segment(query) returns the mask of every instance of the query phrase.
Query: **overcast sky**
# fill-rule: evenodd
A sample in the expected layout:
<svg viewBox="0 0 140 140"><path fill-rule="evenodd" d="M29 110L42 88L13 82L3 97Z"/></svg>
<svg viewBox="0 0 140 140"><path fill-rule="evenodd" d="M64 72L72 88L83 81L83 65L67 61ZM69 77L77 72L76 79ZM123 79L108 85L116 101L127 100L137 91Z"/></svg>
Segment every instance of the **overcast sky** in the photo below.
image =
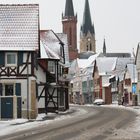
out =
<svg viewBox="0 0 140 140"><path fill-rule="evenodd" d="M92 20L94 23L95 30L96 44L96 48L97 52L103 51L102 50L104 36L106 40L107 52L132 52L133 48L136 52L138 42L140 42L140 0L89 0L91 15ZM40 7L40 21L41 29L52 29L56 32L62 32L61 14L64 12L66 0L0 0L1 4L22 3L39 3ZM76 12L78 16L78 24L77 31L78 45L79 47L80 26L82 22L85 2L85 0L73 0L75 14Z"/></svg>

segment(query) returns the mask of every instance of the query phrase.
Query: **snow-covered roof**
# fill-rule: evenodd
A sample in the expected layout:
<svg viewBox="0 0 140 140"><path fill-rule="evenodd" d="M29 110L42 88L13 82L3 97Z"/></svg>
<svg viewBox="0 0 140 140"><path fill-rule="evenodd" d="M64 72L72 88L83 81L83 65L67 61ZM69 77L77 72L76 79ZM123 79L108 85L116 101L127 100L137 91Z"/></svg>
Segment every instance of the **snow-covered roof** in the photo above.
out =
<svg viewBox="0 0 140 140"><path fill-rule="evenodd" d="M137 82L137 76L136 65L134 64L127 64L127 69L130 75L130 77L132 81L132 83L135 82Z"/></svg>
<svg viewBox="0 0 140 140"><path fill-rule="evenodd" d="M117 58L117 61L115 71L116 75L118 73L119 74L124 71L127 64L131 64L134 63L134 58L128 57L130 58Z"/></svg>
<svg viewBox="0 0 140 140"><path fill-rule="evenodd" d="M117 58L116 57L112 58L108 57L99 57L96 59L98 70L99 70L99 74L102 75L107 74L110 73L108 74L113 73L111 72L115 69Z"/></svg>
<svg viewBox="0 0 140 140"><path fill-rule="evenodd" d="M106 83L102 86L105 87L109 87L111 83Z"/></svg>
<svg viewBox="0 0 140 140"><path fill-rule="evenodd" d="M9 50L7 51L13 50L24 51L29 50L33 51L39 48L38 46L39 38L39 5L37 4L12 4L2 5L1 3L0 8L0 50Z"/></svg>
<svg viewBox="0 0 140 140"><path fill-rule="evenodd" d="M115 75L112 75L108 78L111 79L115 77Z"/></svg>
<svg viewBox="0 0 140 140"><path fill-rule="evenodd" d="M53 59L63 59L62 56L61 52L63 49L61 45L60 44L61 41L52 30L42 30L40 33L40 42L41 40L40 49L44 50L43 49L44 46L47 56L46 54L46 58ZM42 52L43 56L42 54L41 59L44 55Z"/></svg>
<svg viewBox="0 0 140 140"><path fill-rule="evenodd" d="M134 63L134 58L130 57L126 58L117 58L117 62L116 65L114 72L113 70L114 76L115 74L117 78L118 77L120 82L121 81L122 81L124 77L125 69L127 64L131 64Z"/></svg>
<svg viewBox="0 0 140 140"><path fill-rule="evenodd" d="M88 59L81 59L77 58L78 66L78 67L83 69L84 68L90 67L91 64L92 66L95 60L98 56L98 54L93 54L95 55L91 55Z"/></svg>
<svg viewBox="0 0 140 140"><path fill-rule="evenodd" d="M45 46L47 45L43 43L45 42L40 41L40 53L41 57L40 55L41 59L55 59L59 60L60 59L58 55L54 52L47 46Z"/></svg>

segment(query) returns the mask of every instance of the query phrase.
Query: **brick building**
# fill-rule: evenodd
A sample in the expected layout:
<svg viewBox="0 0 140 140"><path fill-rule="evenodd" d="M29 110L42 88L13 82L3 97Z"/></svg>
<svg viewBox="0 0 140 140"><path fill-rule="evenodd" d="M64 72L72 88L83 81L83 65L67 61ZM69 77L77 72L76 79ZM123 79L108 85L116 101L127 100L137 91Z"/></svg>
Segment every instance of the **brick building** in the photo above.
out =
<svg viewBox="0 0 140 140"><path fill-rule="evenodd" d="M69 55L70 60L71 61L78 57L77 41L77 15L74 14L74 11L73 4L72 0L66 0L65 11L65 12L62 16L63 32L63 33L67 34L68 38Z"/></svg>

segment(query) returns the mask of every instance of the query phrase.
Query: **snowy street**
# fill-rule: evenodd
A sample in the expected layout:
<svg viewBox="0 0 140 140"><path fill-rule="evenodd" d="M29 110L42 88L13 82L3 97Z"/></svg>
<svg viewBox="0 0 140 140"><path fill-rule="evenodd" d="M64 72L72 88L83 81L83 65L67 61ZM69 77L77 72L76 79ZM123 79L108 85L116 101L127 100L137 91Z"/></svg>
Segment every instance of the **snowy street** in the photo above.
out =
<svg viewBox="0 0 140 140"><path fill-rule="evenodd" d="M30 140L34 139L34 140L38 139L43 140L60 140L64 139L75 140L116 140L139 140L140 138L139 129L140 131L139 125L140 127L140 107L128 107L112 105L95 106L91 105L87 106L78 106L75 105L71 106L70 110L66 112L57 114L47 114L49 115L42 114L38 116L37 120L35 120L29 121L24 119L7 121L1 121L0 126L0 135L1 135L0 139L3 140Z"/></svg>

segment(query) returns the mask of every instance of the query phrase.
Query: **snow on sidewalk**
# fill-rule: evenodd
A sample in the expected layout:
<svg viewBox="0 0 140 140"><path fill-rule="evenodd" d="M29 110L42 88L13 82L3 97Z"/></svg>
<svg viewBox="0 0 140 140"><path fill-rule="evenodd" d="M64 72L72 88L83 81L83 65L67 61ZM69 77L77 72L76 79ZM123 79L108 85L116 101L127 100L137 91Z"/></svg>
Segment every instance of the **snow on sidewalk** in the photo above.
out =
<svg viewBox="0 0 140 140"><path fill-rule="evenodd" d="M68 111L62 112L57 113L59 114L53 113L48 113L47 115L45 114L39 114L36 120L19 119L11 120L0 121L0 136L1 136L21 131L26 130L39 126L47 125L47 124L55 122L53 121L57 121L61 120L66 119L80 115L88 113L87 112L87 111L83 109L79 109L75 107L71 107Z"/></svg>

